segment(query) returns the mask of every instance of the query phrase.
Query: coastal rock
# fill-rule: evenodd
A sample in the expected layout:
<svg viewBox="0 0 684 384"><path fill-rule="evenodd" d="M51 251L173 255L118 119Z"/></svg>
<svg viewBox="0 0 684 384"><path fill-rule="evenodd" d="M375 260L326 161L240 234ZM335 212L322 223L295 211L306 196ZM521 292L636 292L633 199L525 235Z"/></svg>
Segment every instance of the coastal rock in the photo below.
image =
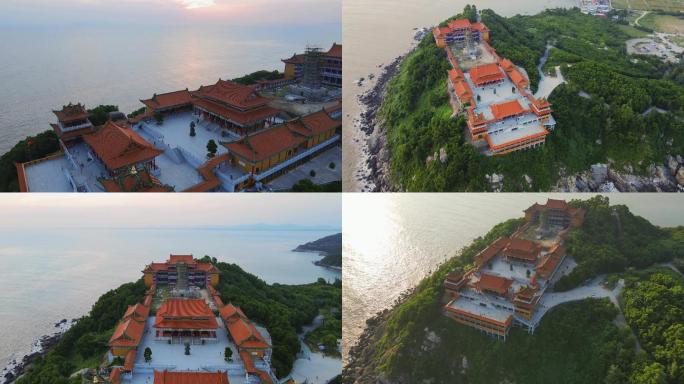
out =
<svg viewBox="0 0 684 384"><path fill-rule="evenodd" d="M675 176L677 182L680 186L684 186L684 167L680 167Z"/></svg>
<svg viewBox="0 0 684 384"><path fill-rule="evenodd" d="M668 167L670 172L673 176L676 174L679 167L679 163L676 158L672 156L668 156L667 158L667 162L666 163Z"/></svg>
<svg viewBox="0 0 684 384"><path fill-rule="evenodd" d="M605 182L608 175L608 168L609 168L607 164L602 164L598 163L600 164L595 164L591 166L592 179L595 184L600 185Z"/></svg>

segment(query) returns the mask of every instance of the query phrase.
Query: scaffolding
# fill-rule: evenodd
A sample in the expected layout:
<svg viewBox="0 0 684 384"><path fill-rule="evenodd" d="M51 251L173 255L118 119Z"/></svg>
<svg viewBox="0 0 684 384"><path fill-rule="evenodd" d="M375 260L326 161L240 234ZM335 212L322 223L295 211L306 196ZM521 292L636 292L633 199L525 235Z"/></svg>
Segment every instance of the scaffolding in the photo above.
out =
<svg viewBox="0 0 684 384"><path fill-rule="evenodd" d="M302 68L301 84L306 87L314 89L317 89L321 87L321 70L322 52L321 48L313 46L307 46L304 56L304 62Z"/></svg>

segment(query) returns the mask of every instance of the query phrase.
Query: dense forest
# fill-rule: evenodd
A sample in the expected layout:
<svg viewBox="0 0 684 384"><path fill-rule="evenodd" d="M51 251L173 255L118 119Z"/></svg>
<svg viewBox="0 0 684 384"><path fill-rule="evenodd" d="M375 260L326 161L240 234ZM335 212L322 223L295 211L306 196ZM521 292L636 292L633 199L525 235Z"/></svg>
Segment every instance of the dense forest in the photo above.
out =
<svg viewBox="0 0 684 384"><path fill-rule="evenodd" d="M320 312L331 317L330 326L326 322L313 341L327 345L341 338L341 323L337 317L341 311L341 284L339 280L329 285L323 278L311 284L297 285L268 284L257 277L244 271L238 265L225 263L206 257L202 261L212 261L220 270L220 283L217 288L223 300L240 306L250 319L267 328L272 338L273 350L272 362L278 376L289 375L296 354L300 349L298 333L303 325L309 324ZM101 296L93 306L89 314L81 318L60 340L54 348L43 357L39 357L17 384L68 384L82 383L80 378L69 380L69 376L80 368L99 366L102 356L107 350L107 345L116 325L126 310L127 306L140 302L146 290L143 280L132 283L128 283Z"/></svg>
<svg viewBox="0 0 684 384"><path fill-rule="evenodd" d="M655 226L643 218L632 214L626 206L610 206L608 197L597 196L586 201L572 200L571 205L584 208L587 212L582 226L572 230L566 235L566 247L578 264L570 274L563 277L555 286L555 290L562 291L576 287L587 279L600 274L619 272L631 267L644 268L655 263L668 261L678 258L684 258L684 242L681 237L684 233L684 227L665 230Z"/></svg>
<svg viewBox="0 0 684 384"><path fill-rule="evenodd" d="M544 71L560 66L567 83L556 88L549 98L558 124L542 148L494 158L481 155L465 139L466 120L462 117L452 118L446 88L448 63L444 51L436 46L432 34L428 34L413 52L406 57L398 73L389 83L380 114L387 132L387 143L390 154L391 181L398 188L410 191L479 191L491 189L484 175L496 173L504 176L503 191L549 190L562 174L567 175L587 170L591 164L611 162L617 167L630 169L637 174L644 174L651 163L662 163L667 155L684 153L684 86L676 72L678 67L662 63L656 58L641 56L636 59L626 53L625 41L633 37L631 27L603 19L581 14L577 9L568 10L554 9L532 16L501 17L489 9L481 12L482 21L491 29L491 44L502 57L506 57L525 69L535 91L540 78L537 68L548 43L553 45ZM448 156L446 162L426 160L444 147ZM670 113L644 113L652 107L657 107Z"/></svg>
<svg viewBox="0 0 684 384"><path fill-rule="evenodd" d="M107 350L107 343L113 332L116 325L129 305L133 305L142 299L146 290L142 279L134 283L127 283L101 296L93 306L89 314L81 318L70 330L65 333L58 343L46 356L38 358L33 365L23 377L16 384L50 384L81 383L81 378L76 378L69 381L69 376L77 370L86 367L96 367L99 363L102 356Z"/></svg>
<svg viewBox="0 0 684 384"><path fill-rule="evenodd" d="M475 255L497 237L509 235L522 224L522 220L510 220L495 227L483 237L477 239L421 282L410 296L391 310L368 342L364 356L372 356L359 364L369 367L364 373L384 378L386 382L491 383L513 382L522 383L591 383L672 384L682 382L684 350L684 282L681 274L663 266L654 266L644 269L631 268L609 276L608 281L626 280L618 308L607 299L587 299L558 306L547 314L533 335L514 327L504 343L440 315L441 311L444 278L453 268L467 268L473 261ZM609 207L607 199L599 197L584 201L575 200L571 204L587 208L587 224L593 227L595 237L608 236L607 244L614 244L614 238L636 237L624 245L637 249L620 249L632 253L625 259L633 261L624 265L644 265L664 260L663 251L668 241L678 241L677 250L684 244L682 229L661 229L634 215L624 206ZM351 383L358 371L345 370L347 382ZM620 324L620 311L624 314L626 326ZM614 215L619 216L623 227L619 229ZM601 218L608 222L602 227L596 226ZM652 248L651 241L658 244Z"/></svg>

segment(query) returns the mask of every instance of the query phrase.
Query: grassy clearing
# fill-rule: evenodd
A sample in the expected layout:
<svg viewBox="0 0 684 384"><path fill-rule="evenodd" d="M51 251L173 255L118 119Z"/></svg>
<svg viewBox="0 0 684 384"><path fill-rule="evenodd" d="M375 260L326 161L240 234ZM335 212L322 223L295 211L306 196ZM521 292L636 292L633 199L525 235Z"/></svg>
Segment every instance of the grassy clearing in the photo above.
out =
<svg viewBox="0 0 684 384"><path fill-rule="evenodd" d="M684 34L684 18L668 15L651 13L641 19L639 24L647 28L662 32L680 34Z"/></svg>

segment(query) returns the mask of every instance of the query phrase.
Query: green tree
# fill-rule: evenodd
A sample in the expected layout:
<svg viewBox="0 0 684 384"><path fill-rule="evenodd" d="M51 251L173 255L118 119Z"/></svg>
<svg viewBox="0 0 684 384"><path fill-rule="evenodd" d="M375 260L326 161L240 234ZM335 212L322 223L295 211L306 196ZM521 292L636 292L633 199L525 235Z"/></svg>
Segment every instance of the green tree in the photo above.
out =
<svg viewBox="0 0 684 384"><path fill-rule="evenodd" d="M189 343L186 343L185 346L185 355L190 355L191 353L191 348Z"/></svg>
<svg viewBox="0 0 684 384"><path fill-rule="evenodd" d="M232 349L230 347L226 347L224 353L224 357L225 361L230 362L232 361L232 357L233 353Z"/></svg>
<svg viewBox="0 0 684 384"><path fill-rule="evenodd" d="M216 153L217 153L218 147L216 143L213 139L210 139L208 142L206 147L208 152L207 156L208 158L212 158L215 157Z"/></svg>
<svg viewBox="0 0 684 384"><path fill-rule="evenodd" d="M152 351L150 347L146 347L144 351L144 356L145 362L149 362L148 363L152 360Z"/></svg>
<svg viewBox="0 0 684 384"><path fill-rule="evenodd" d="M164 120L164 118L163 114L159 112L155 112L154 115L155 120L157 125L162 125Z"/></svg>
<svg viewBox="0 0 684 384"><path fill-rule="evenodd" d="M196 127L195 123L194 121L190 123L190 134L188 134L192 137L195 137L196 135L195 127Z"/></svg>

